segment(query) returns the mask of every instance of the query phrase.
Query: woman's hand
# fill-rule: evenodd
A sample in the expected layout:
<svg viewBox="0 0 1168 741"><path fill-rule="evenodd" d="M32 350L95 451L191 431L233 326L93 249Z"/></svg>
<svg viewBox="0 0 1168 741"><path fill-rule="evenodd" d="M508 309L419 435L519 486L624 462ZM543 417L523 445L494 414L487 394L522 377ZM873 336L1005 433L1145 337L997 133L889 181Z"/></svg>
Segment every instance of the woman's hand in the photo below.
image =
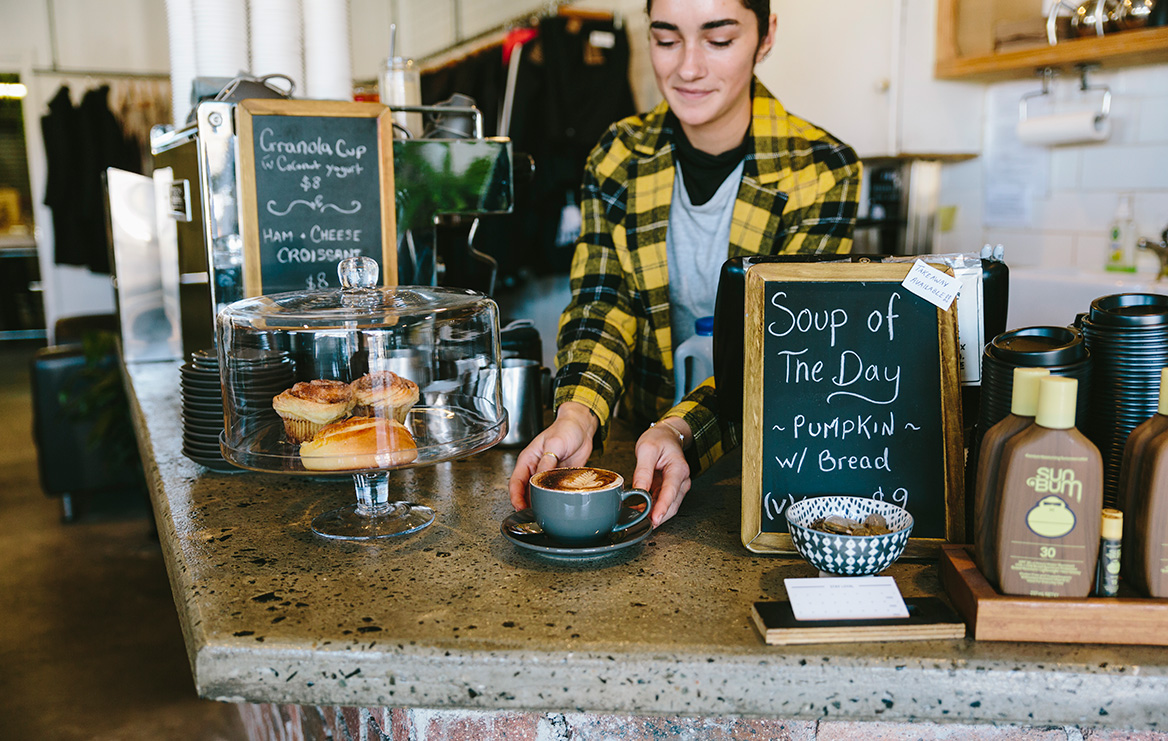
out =
<svg viewBox="0 0 1168 741"><path fill-rule="evenodd" d="M537 436L518 456L509 483L510 500L517 511L529 507L528 482L532 475L552 468L585 465L592 450L592 441L600 422L586 406L576 402L565 402L558 409L554 423Z"/></svg>
<svg viewBox="0 0 1168 741"><path fill-rule="evenodd" d="M692 432L687 424L679 417L671 417L644 431L635 445L636 463L632 486L648 491L653 495L654 504L650 514L650 519L655 529L676 514L681 503L691 486L690 470L684 454L684 443L692 440Z"/></svg>

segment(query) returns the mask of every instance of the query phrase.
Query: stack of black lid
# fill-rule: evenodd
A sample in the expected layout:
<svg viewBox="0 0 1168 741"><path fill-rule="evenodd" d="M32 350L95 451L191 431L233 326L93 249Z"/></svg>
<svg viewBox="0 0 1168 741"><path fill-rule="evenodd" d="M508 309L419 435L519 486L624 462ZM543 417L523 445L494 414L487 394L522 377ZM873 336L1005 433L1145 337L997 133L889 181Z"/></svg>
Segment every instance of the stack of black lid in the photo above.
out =
<svg viewBox="0 0 1168 741"><path fill-rule="evenodd" d="M1078 330L1073 327L1039 326L1011 330L1000 334L985 346L982 357L982 377L978 416L975 433L969 445L966 473L966 492L973 492L981 441L988 429L1008 415L1011 411L1014 369L1018 367L1039 367L1048 369L1051 374L1076 378L1079 383L1078 406L1076 412L1076 425L1081 427L1087 416L1092 363L1091 355ZM972 494L967 497L967 504L972 505Z"/></svg>
<svg viewBox="0 0 1168 741"><path fill-rule="evenodd" d="M1082 333L1094 360L1093 383L1089 409L1089 422L1085 431L1100 450L1104 463L1104 500L1106 506L1117 506L1119 476L1123 450L1130 431L1157 412L1161 369L1168 365L1168 296L1157 294L1116 294L1093 300L1089 314L1081 320Z"/></svg>
<svg viewBox="0 0 1168 741"><path fill-rule="evenodd" d="M1091 378L1092 360L1088 348L1078 330L1072 327L1040 326L1011 330L1000 334L985 346L982 362L982 390L979 412L978 427L981 434L1010 413L1012 397L1013 373L1016 367L1045 367L1051 374L1076 378L1079 382L1079 392L1076 425L1081 427L1087 416L1087 401Z"/></svg>
<svg viewBox="0 0 1168 741"><path fill-rule="evenodd" d="M238 470L223 459L219 445L219 437L224 427L224 414L218 360L214 350L192 351L190 360L180 368L181 378L180 385L182 401L183 443L182 453L188 458L210 469L220 471L234 471Z"/></svg>

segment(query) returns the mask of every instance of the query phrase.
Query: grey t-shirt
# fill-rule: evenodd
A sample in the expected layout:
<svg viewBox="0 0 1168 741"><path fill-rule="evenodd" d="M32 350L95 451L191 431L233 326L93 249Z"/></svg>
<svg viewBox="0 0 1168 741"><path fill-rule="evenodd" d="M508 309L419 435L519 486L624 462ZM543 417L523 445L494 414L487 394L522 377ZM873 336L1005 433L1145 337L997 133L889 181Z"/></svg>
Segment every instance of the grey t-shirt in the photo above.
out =
<svg viewBox="0 0 1168 741"><path fill-rule="evenodd" d="M695 334L694 322L697 318L713 315L721 267L727 258L732 214L743 171L741 161L723 182L710 200L700 205L693 204L683 183L681 164L677 163L666 239L671 308L671 328L674 349Z"/></svg>

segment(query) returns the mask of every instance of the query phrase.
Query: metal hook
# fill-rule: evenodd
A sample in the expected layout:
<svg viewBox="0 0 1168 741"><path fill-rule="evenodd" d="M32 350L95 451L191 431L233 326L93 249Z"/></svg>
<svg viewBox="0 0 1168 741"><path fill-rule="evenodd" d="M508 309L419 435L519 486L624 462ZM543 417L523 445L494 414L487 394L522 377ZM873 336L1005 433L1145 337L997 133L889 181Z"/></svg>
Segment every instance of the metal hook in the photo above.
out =
<svg viewBox="0 0 1168 741"><path fill-rule="evenodd" d="M1060 73L1055 69L1048 66L1036 70L1036 74L1041 75L1042 83L1042 87L1040 91L1032 91L1023 95L1019 103L1019 120L1024 122L1027 118L1027 101L1032 98L1040 97L1049 95L1051 86L1053 79Z"/></svg>

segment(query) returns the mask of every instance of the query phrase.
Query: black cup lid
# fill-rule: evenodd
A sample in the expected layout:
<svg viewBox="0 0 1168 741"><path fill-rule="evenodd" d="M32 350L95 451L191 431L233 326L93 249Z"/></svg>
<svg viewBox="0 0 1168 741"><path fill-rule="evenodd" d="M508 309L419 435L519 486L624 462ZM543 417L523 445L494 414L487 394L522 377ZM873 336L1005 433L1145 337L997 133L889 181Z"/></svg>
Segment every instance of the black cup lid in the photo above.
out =
<svg viewBox="0 0 1168 741"><path fill-rule="evenodd" d="M1092 301L1089 317L1092 323L1116 327L1136 327L1168 325L1168 295L1137 293L1124 293L1101 297Z"/></svg>
<svg viewBox="0 0 1168 741"><path fill-rule="evenodd" d="M1087 350L1078 331L1069 327L1047 326L1038 326L1010 330L999 335L992 340L987 351L995 358L1015 366L1046 367L1075 363L1087 357Z"/></svg>

